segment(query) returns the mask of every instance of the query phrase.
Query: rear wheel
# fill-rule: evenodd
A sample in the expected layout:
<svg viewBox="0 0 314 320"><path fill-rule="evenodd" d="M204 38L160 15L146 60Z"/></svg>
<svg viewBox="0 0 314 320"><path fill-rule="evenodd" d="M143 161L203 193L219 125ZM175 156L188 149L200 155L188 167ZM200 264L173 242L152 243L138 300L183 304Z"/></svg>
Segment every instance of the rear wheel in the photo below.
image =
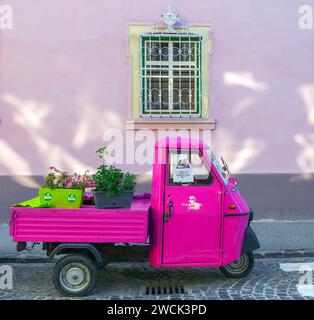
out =
<svg viewBox="0 0 314 320"><path fill-rule="evenodd" d="M58 291L65 295L70 296L82 296L87 294L91 292L94 288L97 281L98 275L98 269L94 261L88 257L83 255L75 254L70 254L59 260L56 264L53 271L53 281L54 285Z"/></svg>
<svg viewBox="0 0 314 320"><path fill-rule="evenodd" d="M251 271L254 265L254 257L253 253L248 253L241 255L241 257L236 261L220 268L221 272L228 277L233 278L241 278L247 276Z"/></svg>

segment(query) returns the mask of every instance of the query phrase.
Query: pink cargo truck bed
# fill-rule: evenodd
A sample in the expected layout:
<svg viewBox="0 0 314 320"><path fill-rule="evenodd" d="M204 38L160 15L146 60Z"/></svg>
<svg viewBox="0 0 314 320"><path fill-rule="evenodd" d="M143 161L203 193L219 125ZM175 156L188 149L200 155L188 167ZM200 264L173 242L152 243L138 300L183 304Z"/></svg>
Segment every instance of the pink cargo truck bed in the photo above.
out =
<svg viewBox="0 0 314 320"><path fill-rule="evenodd" d="M148 228L150 204L150 199L139 199L133 200L130 208L108 209L97 209L93 206L87 206L77 209L47 208L13 207L10 210L10 234L15 242L63 242L108 243L120 242L145 243L148 235Z"/></svg>

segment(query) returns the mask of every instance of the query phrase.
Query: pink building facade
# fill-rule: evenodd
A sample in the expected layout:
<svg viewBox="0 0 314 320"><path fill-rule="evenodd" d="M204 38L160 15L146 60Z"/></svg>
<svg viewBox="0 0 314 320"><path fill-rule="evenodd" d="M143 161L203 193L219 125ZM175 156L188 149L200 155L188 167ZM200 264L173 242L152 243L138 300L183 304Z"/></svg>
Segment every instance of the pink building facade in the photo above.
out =
<svg viewBox="0 0 314 320"><path fill-rule="evenodd" d="M97 166L96 149L105 144L104 135L114 129L123 136L123 165L139 175L139 190L150 190L150 163L127 163L127 138L141 130L205 130L210 136L212 149L217 156L223 155L232 171L239 179L240 188L255 211L257 218L312 218L314 178L314 29L301 27L303 0L249 1L242 0L184 1L172 0L172 10L181 18L174 27L186 49L195 40L194 53L195 64L185 61L190 74L178 84L193 93L193 99L199 108L197 112L182 103L179 112L175 112L175 98L167 92L167 103L172 105L172 115L168 114L168 107L159 107L163 112L153 112L155 108L144 103L152 99L144 91L155 85L142 80L142 72L149 64L142 56L141 37L146 35L149 42L157 41L152 34L164 34L166 26L161 20L160 15L167 12L169 1L118 1L7 0L5 4L12 9L12 28L0 30L0 216L2 221L7 221L9 205L33 195L50 165L73 171L92 170ZM170 89L170 83L157 77L155 84L159 89ZM174 35L165 40L174 51L178 42ZM177 99L188 102L190 95L179 94ZM170 60L175 69L176 62L174 54ZM314 1L307 1L308 7L314 8ZM200 36L199 43L190 35ZM146 139L140 134L137 140Z"/></svg>

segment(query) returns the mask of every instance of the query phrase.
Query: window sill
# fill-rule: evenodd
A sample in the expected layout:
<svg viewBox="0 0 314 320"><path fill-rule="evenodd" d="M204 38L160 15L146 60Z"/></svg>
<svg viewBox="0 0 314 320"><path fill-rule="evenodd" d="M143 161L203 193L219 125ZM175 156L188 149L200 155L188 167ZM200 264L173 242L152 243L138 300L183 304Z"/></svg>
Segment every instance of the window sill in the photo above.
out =
<svg viewBox="0 0 314 320"><path fill-rule="evenodd" d="M126 120L126 130L130 130L149 129L153 130L162 129L199 129L216 130L216 119L203 119L197 118L199 119L193 118L160 118L156 119L139 118L132 120Z"/></svg>

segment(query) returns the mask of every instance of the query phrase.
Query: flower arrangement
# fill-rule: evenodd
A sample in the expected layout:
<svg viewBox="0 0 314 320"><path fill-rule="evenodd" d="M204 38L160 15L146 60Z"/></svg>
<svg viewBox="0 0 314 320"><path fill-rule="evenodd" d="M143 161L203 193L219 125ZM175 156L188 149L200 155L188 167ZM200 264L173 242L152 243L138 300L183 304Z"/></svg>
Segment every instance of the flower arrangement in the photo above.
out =
<svg viewBox="0 0 314 320"><path fill-rule="evenodd" d="M120 169L112 165L109 166L105 164L105 157L108 153L107 147L104 147L97 150L96 152L102 160L102 164L98 167L96 173L92 177L93 182L95 186L95 191L105 191L108 197L113 196L120 194L123 190L133 191L135 187L136 183L136 176L129 172L124 172Z"/></svg>
<svg viewBox="0 0 314 320"><path fill-rule="evenodd" d="M107 147L102 147L95 152L101 160L102 159L101 163L94 174L90 175L88 169L82 174L75 173L71 175L66 171L61 171L54 167L49 167L50 171L44 179L44 184L39 190L40 199L42 203L48 203L53 206L58 207L80 207L82 203L83 194L86 188L92 188L95 202L97 208L120 207L128 207L133 199L133 195L136 182L136 176L129 172L125 172L119 168L112 165L107 165L105 157L109 154Z"/></svg>
<svg viewBox="0 0 314 320"><path fill-rule="evenodd" d="M128 207L132 201L134 190L136 183L136 176L129 172L124 172L120 169L112 165L107 165L105 160L105 156L109 154L107 147L102 147L96 151L97 156L102 159L102 161L95 174L92 175L92 179L95 186L95 188L93 191L95 202L97 208L116 207Z"/></svg>
<svg viewBox="0 0 314 320"><path fill-rule="evenodd" d="M82 175L75 173L71 176L67 171L61 171L54 167L50 167L50 173L44 178L45 184L44 182L44 187L52 189L70 189L85 190L86 187L93 187L94 184L90 175L88 175L88 170Z"/></svg>
<svg viewBox="0 0 314 320"><path fill-rule="evenodd" d="M66 171L61 171L54 167L49 167L50 171L44 179L44 184L39 190L39 194L40 200L42 204L49 204L50 206L64 208L78 208L81 206L83 199L83 194L86 187L94 187L91 177L86 170L84 174L79 174L75 173L71 175Z"/></svg>

